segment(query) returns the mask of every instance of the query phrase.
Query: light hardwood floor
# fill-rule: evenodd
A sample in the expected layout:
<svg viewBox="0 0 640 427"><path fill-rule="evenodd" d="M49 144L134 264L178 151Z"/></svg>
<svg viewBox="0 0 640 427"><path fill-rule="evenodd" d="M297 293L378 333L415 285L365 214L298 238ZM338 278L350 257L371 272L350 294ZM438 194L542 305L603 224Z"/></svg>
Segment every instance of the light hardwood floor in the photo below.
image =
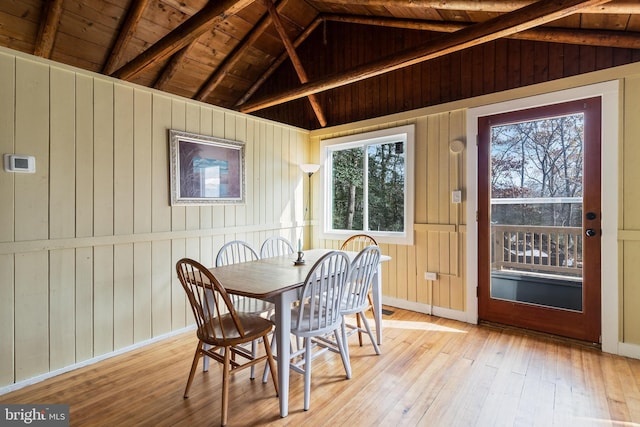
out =
<svg viewBox="0 0 640 427"><path fill-rule="evenodd" d="M358 348L356 335L352 336L350 343L353 378L346 381L339 356L328 352L313 361L311 407L308 412L302 411L303 377L291 372L290 413L285 419L279 417L278 402L271 384L249 379L249 370L232 376L229 409L229 426L455 426L640 426L640 360L609 355L584 345L492 326L476 326L389 307L394 313L384 316L382 355L376 356L370 344ZM197 372L188 400L182 397L195 345L195 334L191 332L0 396L1 403L69 403L71 426L192 426L219 425L221 372L218 364L212 363L209 373Z"/></svg>

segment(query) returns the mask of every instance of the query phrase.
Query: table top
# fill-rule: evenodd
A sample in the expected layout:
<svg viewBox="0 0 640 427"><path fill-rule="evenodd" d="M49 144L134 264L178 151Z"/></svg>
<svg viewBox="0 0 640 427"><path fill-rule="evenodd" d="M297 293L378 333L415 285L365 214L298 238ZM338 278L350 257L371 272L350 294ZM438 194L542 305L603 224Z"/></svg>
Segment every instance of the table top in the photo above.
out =
<svg viewBox="0 0 640 427"><path fill-rule="evenodd" d="M304 252L305 265L294 265L294 261L298 258L296 253L248 262L210 268L214 275L229 293L261 299L268 299L282 293L302 286L309 272L318 259L327 253L336 249L312 249ZM358 252L344 251L352 261ZM382 255L381 261L389 261L390 257Z"/></svg>
<svg viewBox="0 0 640 427"><path fill-rule="evenodd" d="M332 249L313 249L304 252L305 265L293 265L297 257L296 253L248 262L216 267L210 269L214 275L226 289L230 293L262 299L267 299L285 291L302 286L309 272L317 260Z"/></svg>

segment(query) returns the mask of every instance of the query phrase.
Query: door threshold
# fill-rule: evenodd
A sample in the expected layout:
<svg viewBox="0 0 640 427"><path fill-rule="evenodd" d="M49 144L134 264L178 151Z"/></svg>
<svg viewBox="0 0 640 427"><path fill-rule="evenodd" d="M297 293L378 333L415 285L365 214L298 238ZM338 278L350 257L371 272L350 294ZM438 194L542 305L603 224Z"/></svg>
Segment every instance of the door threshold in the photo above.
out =
<svg viewBox="0 0 640 427"><path fill-rule="evenodd" d="M561 343L579 346L584 348L588 348L601 351L601 344L558 335L518 327L484 320L479 320L477 325L485 327L493 330L505 332L519 333L523 335L547 339Z"/></svg>

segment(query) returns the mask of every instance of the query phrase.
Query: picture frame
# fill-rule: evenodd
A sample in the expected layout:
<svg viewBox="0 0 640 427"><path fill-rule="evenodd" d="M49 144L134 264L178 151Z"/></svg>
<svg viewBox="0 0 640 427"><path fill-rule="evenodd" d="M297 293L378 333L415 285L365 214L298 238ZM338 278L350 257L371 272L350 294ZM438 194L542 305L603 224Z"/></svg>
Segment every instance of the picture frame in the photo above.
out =
<svg viewBox="0 0 640 427"><path fill-rule="evenodd" d="M226 204L245 204L245 146L243 142L202 135L171 129L169 133L170 151L171 205L203 205Z"/></svg>

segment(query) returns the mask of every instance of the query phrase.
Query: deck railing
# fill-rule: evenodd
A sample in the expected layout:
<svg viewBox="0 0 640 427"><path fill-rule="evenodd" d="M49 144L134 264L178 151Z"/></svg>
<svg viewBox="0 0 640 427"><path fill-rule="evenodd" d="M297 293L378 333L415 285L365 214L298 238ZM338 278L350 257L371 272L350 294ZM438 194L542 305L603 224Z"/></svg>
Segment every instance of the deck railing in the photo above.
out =
<svg viewBox="0 0 640 427"><path fill-rule="evenodd" d="M569 275L578 277L582 276L582 229L578 227L561 227L510 225L491 225L492 235L492 270L511 270Z"/></svg>

